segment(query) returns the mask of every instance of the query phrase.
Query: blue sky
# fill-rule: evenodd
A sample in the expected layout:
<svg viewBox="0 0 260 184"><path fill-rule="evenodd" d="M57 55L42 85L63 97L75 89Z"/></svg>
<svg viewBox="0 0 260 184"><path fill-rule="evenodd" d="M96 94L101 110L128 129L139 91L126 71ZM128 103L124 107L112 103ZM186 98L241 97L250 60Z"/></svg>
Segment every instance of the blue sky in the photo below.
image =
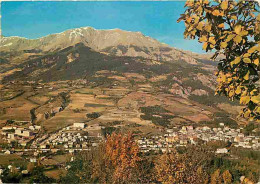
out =
<svg viewBox="0 0 260 184"><path fill-rule="evenodd" d="M201 45L194 40L184 40L183 33L185 28L183 23L178 23L176 22L180 14L184 12L184 1L179 1L167 2L163 1L159 2L116 2L96 1L92 2L82 1L78 2L74 1L64 1L60 2L2 2L2 34L5 36L20 36L28 38L38 38L49 34L62 32L67 29L90 26L99 29L109 29L118 28L130 31L139 31L148 36L155 38L160 41L168 44L172 46L186 50L190 50L194 52L203 53Z"/></svg>

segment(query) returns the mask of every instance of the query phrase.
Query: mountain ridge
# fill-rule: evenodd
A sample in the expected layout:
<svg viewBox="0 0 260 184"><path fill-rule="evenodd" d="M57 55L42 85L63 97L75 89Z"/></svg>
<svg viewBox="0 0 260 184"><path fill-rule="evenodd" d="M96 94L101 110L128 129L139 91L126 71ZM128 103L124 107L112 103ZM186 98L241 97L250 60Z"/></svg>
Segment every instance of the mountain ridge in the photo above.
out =
<svg viewBox="0 0 260 184"><path fill-rule="evenodd" d="M13 36L8 37L2 36L2 40L0 42L0 47L3 47L5 43L11 39L19 39L29 41L41 41L46 39L55 37L55 36L59 37L63 35L65 35L69 33L69 38L70 40L73 39L73 34L75 38L76 37L80 36L84 37L83 33L81 32L86 31L87 31L87 33L95 32L99 33L103 32L102 33L108 32L106 33L113 32L118 32L130 34L139 35L147 38L153 40L153 42L158 42L156 43L165 45L169 46L167 44L159 42L159 41L151 37L147 36L146 37L143 33L139 32L128 31L117 28L113 29L96 29L92 27L86 26L88 27L83 27L70 29L63 31L64 32L50 34L45 36L34 39L30 39L25 37Z"/></svg>
<svg viewBox="0 0 260 184"><path fill-rule="evenodd" d="M108 30L102 29L101 30L90 27L82 27L80 28L70 29L62 32L48 35L35 39L30 39L22 37L3 37L0 42L0 52L23 51L28 51L34 53L33 49L39 52L49 52L63 49L67 47L75 45L79 43L83 43L84 45L93 49L96 51L111 55L120 56L141 57L158 61L162 60L169 61L185 60L187 62L191 64L197 64L196 60L189 51L184 51L170 46L155 39L151 37L147 36L140 32L135 32L122 30L117 28ZM195 54L196 56L199 54Z"/></svg>

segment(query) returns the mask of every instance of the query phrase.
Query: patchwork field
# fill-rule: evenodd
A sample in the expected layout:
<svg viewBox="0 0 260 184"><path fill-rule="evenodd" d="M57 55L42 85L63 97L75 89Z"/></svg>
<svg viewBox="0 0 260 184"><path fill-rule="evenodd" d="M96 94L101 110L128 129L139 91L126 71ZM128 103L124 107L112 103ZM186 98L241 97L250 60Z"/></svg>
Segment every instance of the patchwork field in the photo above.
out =
<svg viewBox="0 0 260 184"><path fill-rule="evenodd" d="M217 119L216 113L224 114L228 118L234 120L238 113L239 107L223 102L211 105L201 103L194 97L191 99L188 94L182 95L181 90L176 95L176 91L172 92L171 85L173 81L180 83L184 82L171 74L157 75L146 76L138 73L119 73L115 71L98 71L87 83L83 80L67 81L62 81L46 83L30 84L19 84L19 89L24 91L22 94L9 100L5 100L0 103L0 119L4 125L6 120L26 121L30 121L32 117L31 110L36 114L35 124L42 125L44 131L53 132L72 124L80 122L85 123L88 127L89 131L96 133L101 130L100 125L103 127L114 127L118 130L123 131L132 131L142 133L155 133L159 130L168 127L177 126L190 123L199 125L201 122L212 124ZM18 88L17 84L5 86L0 90L7 92L17 93ZM183 90L191 90L194 88L183 86ZM121 122L120 125L114 126L112 122ZM101 82L109 80L108 84ZM198 95L198 99L202 98ZM205 98L212 98L208 96ZM93 118L91 114L95 115Z"/></svg>

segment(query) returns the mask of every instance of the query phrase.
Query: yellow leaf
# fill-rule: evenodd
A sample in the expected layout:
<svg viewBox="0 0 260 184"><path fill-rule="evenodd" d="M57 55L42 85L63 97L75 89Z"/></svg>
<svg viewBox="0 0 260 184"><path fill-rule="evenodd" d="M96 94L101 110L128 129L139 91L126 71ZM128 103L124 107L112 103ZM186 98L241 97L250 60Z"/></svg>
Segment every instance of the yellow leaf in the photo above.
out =
<svg viewBox="0 0 260 184"><path fill-rule="evenodd" d="M197 12L201 13L203 9L202 10L202 6L198 6L197 11Z"/></svg>
<svg viewBox="0 0 260 184"><path fill-rule="evenodd" d="M227 47L227 42L221 42L220 46L222 49Z"/></svg>
<svg viewBox="0 0 260 184"><path fill-rule="evenodd" d="M206 41L203 45L203 50L206 50L208 45L208 43Z"/></svg>
<svg viewBox="0 0 260 184"><path fill-rule="evenodd" d="M244 117L248 118L249 116L250 118L251 111L247 111L244 113Z"/></svg>
<svg viewBox="0 0 260 184"><path fill-rule="evenodd" d="M245 80L249 80L249 76L250 72L248 71L246 75L244 77Z"/></svg>
<svg viewBox="0 0 260 184"><path fill-rule="evenodd" d="M259 66L259 59L255 59L254 62L255 65Z"/></svg>
<svg viewBox="0 0 260 184"><path fill-rule="evenodd" d="M240 36L244 36L248 35L248 31L244 30L239 33Z"/></svg>
<svg viewBox="0 0 260 184"><path fill-rule="evenodd" d="M196 15L193 16L194 20L194 24L197 24L199 21L199 17Z"/></svg>
<svg viewBox="0 0 260 184"><path fill-rule="evenodd" d="M235 93L234 92L233 90L229 92L229 97L233 97Z"/></svg>
<svg viewBox="0 0 260 184"><path fill-rule="evenodd" d="M189 23L191 23L192 19L191 17L190 17L185 20Z"/></svg>
<svg viewBox="0 0 260 184"><path fill-rule="evenodd" d="M256 45L256 49L259 53L260 51L260 45L258 45L257 47Z"/></svg>
<svg viewBox="0 0 260 184"><path fill-rule="evenodd" d="M222 82L226 82L226 76L224 75L222 75Z"/></svg>
<svg viewBox="0 0 260 184"><path fill-rule="evenodd" d="M198 26L197 27L198 30L202 30L204 25L204 23L203 22L199 22Z"/></svg>
<svg viewBox="0 0 260 184"><path fill-rule="evenodd" d="M256 107L255 110L255 112L260 113L260 107Z"/></svg>
<svg viewBox="0 0 260 184"><path fill-rule="evenodd" d="M260 15L259 13L256 19L258 21L260 21Z"/></svg>
<svg viewBox="0 0 260 184"><path fill-rule="evenodd" d="M243 58L243 62L246 63L251 63L251 60L248 58Z"/></svg>
<svg viewBox="0 0 260 184"><path fill-rule="evenodd" d="M196 32L195 28L194 30L189 33L193 36L195 36Z"/></svg>
<svg viewBox="0 0 260 184"><path fill-rule="evenodd" d="M240 98L240 104L244 104L245 105L249 103L250 99L250 97L248 96L244 96Z"/></svg>
<svg viewBox="0 0 260 184"><path fill-rule="evenodd" d="M228 35L228 36L226 40L228 42L233 39L236 35L232 34Z"/></svg>
<svg viewBox="0 0 260 184"><path fill-rule="evenodd" d="M242 41L242 37L238 35L234 38L234 41L238 44Z"/></svg>
<svg viewBox="0 0 260 184"><path fill-rule="evenodd" d="M231 16L231 19L237 20L237 16L233 16L235 15Z"/></svg>
<svg viewBox="0 0 260 184"><path fill-rule="evenodd" d="M194 28L193 26L189 26L187 30L187 32L191 32Z"/></svg>
<svg viewBox="0 0 260 184"><path fill-rule="evenodd" d="M206 42L207 41L207 37L204 35L201 37L200 37L199 41L202 42Z"/></svg>
<svg viewBox="0 0 260 184"><path fill-rule="evenodd" d="M221 39L221 40L225 38L227 36L223 34L223 35L218 38Z"/></svg>
<svg viewBox="0 0 260 184"><path fill-rule="evenodd" d="M235 93L238 95L241 94L242 91L240 86L238 86L236 90L235 89Z"/></svg>
<svg viewBox="0 0 260 184"><path fill-rule="evenodd" d="M231 64L232 68L234 64L236 64L240 63L241 59L241 57L237 57L236 59L231 62Z"/></svg>
<svg viewBox="0 0 260 184"><path fill-rule="evenodd" d="M214 45L216 44L215 38L214 37L210 37L209 40L210 43Z"/></svg>
<svg viewBox="0 0 260 184"><path fill-rule="evenodd" d="M204 0L203 3L205 4L209 4L209 1L208 0Z"/></svg>
<svg viewBox="0 0 260 184"><path fill-rule="evenodd" d="M186 1L185 7L186 6L190 7L194 5L194 2L190 0Z"/></svg>
<svg viewBox="0 0 260 184"><path fill-rule="evenodd" d="M258 46L253 46L255 47L251 47L248 51L248 53L254 53L256 51L257 47Z"/></svg>
<svg viewBox="0 0 260 184"><path fill-rule="evenodd" d="M220 6L221 6L221 9L226 10L228 7L228 1L223 1Z"/></svg>
<svg viewBox="0 0 260 184"><path fill-rule="evenodd" d="M242 56L245 58L250 57L252 55L248 53L247 53Z"/></svg>
<svg viewBox="0 0 260 184"><path fill-rule="evenodd" d="M224 23L220 24L219 23L218 28L224 28L225 27Z"/></svg>
<svg viewBox="0 0 260 184"><path fill-rule="evenodd" d="M256 94L258 90L256 89L255 89L251 91L250 94L251 96L255 95L255 92Z"/></svg>
<svg viewBox="0 0 260 184"><path fill-rule="evenodd" d="M212 25L208 24L205 26L205 31L210 32L211 30L211 26Z"/></svg>
<svg viewBox="0 0 260 184"><path fill-rule="evenodd" d="M234 29L234 30L236 34L240 34L242 27L241 25L236 25Z"/></svg>
<svg viewBox="0 0 260 184"><path fill-rule="evenodd" d="M251 101L257 104L259 104L260 102L260 95L255 96L251 97Z"/></svg>
<svg viewBox="0 0 260 184"><path fill-rule="evenodd" d="M221 15L220 14L220 11L218 10L214 10L212 13L212 15L217 16Z"/></svg>

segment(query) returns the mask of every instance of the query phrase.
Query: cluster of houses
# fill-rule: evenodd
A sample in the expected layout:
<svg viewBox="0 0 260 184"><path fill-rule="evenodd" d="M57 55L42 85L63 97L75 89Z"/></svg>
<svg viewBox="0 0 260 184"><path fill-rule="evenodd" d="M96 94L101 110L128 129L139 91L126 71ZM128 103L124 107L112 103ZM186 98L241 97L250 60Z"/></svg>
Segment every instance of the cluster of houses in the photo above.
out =
<svg viewBox="0 0 260 184"><path fill-rule="evenodd" d="M260 150L260 136L246 136L241 132L242 128L240 129L234 129L227 127L221 122L219 128L211 128L206 126L194 128L193 126L184 126L180 129L175 128L173 129L167 129L165 135L146 137L142 137L137 141L140 148L142 152L157 151L163 151L161 152L171 151L171 148L181 146L186 146L189 144L197 145L200 141L204 142L215 141L221 141L230 142L236 147L241 147L251 149ZM223 148L224 149L220 149L215 153L227 153L228 150Z"/></svg>
<svg viewBox="0 0 260 184"><path fill-rule="evenodd" d="M74 123L73 125L65 127L60 130L59 131L47 136L38 139L33 142L31 148L38 149L43 149L47 150L51 148L52 149L56 148L57 149L68 150L69 152L73 152L77 150L86 150L90 148L90 147L94 147L98 145L101 140L102 142L102 137L100 134L97 136L89 136L87 131L85 129L85 124L83 123Z"/></svg>
<svg viewBox="0 0 260 184"><path fill-rule="evenodd" d="M31 126L24 128L13 126L7 126L3 127L0 131L2 135L3 139L5 139L9 144L13 141L17 142L18 146L11 150L2 150L6 154L12 154L12 152L34 152L35 154L41 152L47 152L51 151L51 152L60 150L67 151L70 153L74 153L76 151L87 150L91 147L96 147L103 139L100 133L96 136L92 136L88 135L88 132L85 123L74 123L74 124L63 128L56 132L49 134L47 133L41 136L38 134L41 127L39 126ZM30 162L34 162L33 160Z"/></svg>
<svg viewBox="0 0 260 184"><path fill-rule="evenodd" d="M3 140L5 140L9 143L13 142L14 141L18 143L18 144L22 146L26 146L28 142L32 140L37 134L41 128L42 127L38 126L34 125L35 126L30 126L26 128L25 127L9 126L5 126L0 129L0 132L3 138Z"/></svg>

